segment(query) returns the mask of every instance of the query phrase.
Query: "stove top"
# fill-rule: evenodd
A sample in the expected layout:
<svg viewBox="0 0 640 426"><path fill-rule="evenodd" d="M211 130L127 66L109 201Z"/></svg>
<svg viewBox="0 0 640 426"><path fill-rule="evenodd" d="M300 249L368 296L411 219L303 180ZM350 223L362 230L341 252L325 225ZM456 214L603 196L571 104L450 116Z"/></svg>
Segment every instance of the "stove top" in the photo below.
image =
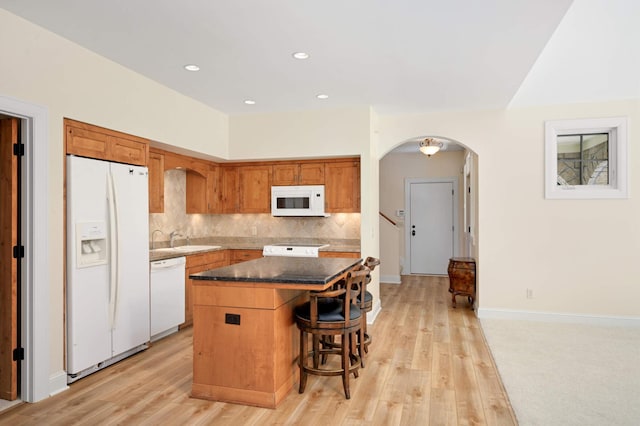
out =
<svg viewBox="0 0 640 426"><path fill-rule="evenodd" d="M278 243L277 244L267 245L263 247L263 256L280 256L303 257L318 257L320 249L330 246L327 244L300 244Z"/></svg>
<svg viewBox="0 0 640 426"><path fill-rule="evenodd" d="M277 243L270 246L281 247L296 247L307 248L305 247L314 248L323 248L328 246L328 244L297 244L281 243Z"/></svg>

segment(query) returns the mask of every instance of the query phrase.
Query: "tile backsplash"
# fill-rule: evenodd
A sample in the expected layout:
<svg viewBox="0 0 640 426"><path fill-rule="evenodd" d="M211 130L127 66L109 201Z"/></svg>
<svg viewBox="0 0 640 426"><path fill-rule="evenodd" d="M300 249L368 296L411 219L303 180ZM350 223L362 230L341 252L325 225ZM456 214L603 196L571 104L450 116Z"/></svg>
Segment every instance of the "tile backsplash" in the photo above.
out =
<svg viewBox="0 0 640 426"><path fill-rule="evenodd" d="M186 214L185 210L186 198L185 186L186 182L186 174L184 170L169 170L164 173L165 197L164 213L149 214L149 232L150 238L154 230L161 230L164 234L156 236L156 241L168 241L170 232L176 231L185 236L193 238L218 237L296 238L360 239L360 213L337 213L325 218L305 217L286 218L280 217L273 217L269 214Z"/></svg>

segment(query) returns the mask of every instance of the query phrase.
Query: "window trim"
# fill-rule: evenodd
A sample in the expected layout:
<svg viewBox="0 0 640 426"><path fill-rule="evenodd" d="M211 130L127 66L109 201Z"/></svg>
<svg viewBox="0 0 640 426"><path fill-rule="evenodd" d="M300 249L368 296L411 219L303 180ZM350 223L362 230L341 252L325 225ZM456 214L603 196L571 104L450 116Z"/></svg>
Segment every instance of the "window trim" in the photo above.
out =
<svg viewBox="0 0 640 426"><path fill-rule="evenodd" d="M627 152L627 117L613 117L611 118L583 119L565 120L555 120L545 121L545 199L628 199ZM570 185L558 186L557 181L557 136L569 134L584 134L587 133L609 133L609 185Z"/></svg>

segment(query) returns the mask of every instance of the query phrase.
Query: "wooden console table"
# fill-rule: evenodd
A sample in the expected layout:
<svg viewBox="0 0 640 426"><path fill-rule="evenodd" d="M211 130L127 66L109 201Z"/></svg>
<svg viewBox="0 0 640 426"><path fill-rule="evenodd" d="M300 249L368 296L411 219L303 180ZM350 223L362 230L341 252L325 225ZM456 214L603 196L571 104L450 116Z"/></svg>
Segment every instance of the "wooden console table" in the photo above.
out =
<svg viewBox="0 0 640 426"><path fill-rule="evenodd" d="M454 257L450 259L448 267L448 272L450 283L449 292L452 293L452 304L455 309L456 307L456 296L460 295L467 296L472 310L474 307L474 302L476 295L476 264L474 258L463 257L459 258Z"/></svg>

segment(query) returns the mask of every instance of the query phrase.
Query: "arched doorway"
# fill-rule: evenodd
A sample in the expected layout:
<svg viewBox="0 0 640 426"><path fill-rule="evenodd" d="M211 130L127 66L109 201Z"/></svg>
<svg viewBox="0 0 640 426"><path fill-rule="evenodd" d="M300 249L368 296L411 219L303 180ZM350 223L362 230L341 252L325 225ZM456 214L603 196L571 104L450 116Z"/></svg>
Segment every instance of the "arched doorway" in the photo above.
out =
<svg viewBox="0 0 640 426"><path fill-rule="evenodd" d="M477 230L475 226L477 222L477 155L459 142L449 139L441 151L429 157L419 152L419 143L426 136L420 136L400 142L380 159L380 230L381 282L399 283L401 275L408 275L415 273L411 267L411 254L412 246L407 239L413 238L410 207L407 201L407 182L413 181L436 182L452 182L455 186L455 200L458 209L453 222L455 239L452 249L453 256L462 256L477 257ZM446 265L440 265L439 274L446 273Z"/></svg>

